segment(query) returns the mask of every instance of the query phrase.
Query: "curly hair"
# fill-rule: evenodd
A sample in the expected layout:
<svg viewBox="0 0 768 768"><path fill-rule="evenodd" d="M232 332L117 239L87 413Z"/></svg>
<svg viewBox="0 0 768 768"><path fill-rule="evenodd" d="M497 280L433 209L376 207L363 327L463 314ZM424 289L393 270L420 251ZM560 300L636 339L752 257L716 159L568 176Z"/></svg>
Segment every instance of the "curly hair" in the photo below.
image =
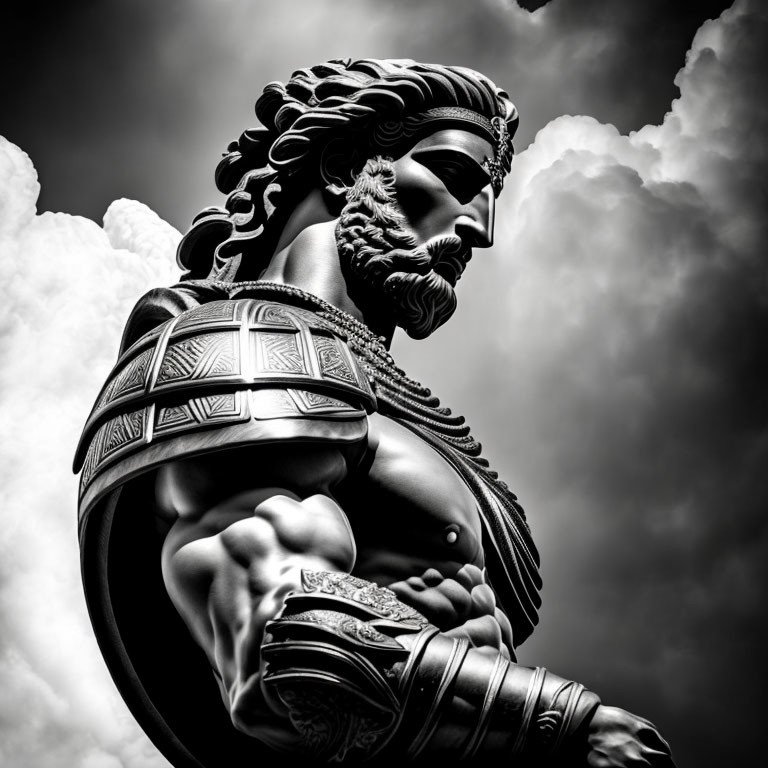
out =
<svg viewBox="0 0 768 768"><path fill-rule="evenodd" d="M472 251L462 246L460 238L444 237L420 246L398 204L395 187L395 171L391 160L378 156L368 160L346 195L346 202L336 227L336 245L350 295L357 304L360 298L367 309L366 322L375 334L384 334L391 318L413 338L423 339L449 319L457 306L453 287Z"/></svg>
<svg viewBox="0 0 768 768"><path fill-rule="evenodd" d="M419 113L438 107L460 107L490 118L502 118L511 137L517 125L517 112L509 97L485 76L468 68L419 63L409 60L338 59L294 72L287 83L268 83L254 108L261 127L246 130L237 141L231 142L215 173L217 188L227 196L224 208L214 207L201 211L180 243L176 261L186 272L182 279L214 278L228 280L257 277L267 264L280 232L295 204L316 185L349 185L371 157L406 147L420 135Z"/></svg>

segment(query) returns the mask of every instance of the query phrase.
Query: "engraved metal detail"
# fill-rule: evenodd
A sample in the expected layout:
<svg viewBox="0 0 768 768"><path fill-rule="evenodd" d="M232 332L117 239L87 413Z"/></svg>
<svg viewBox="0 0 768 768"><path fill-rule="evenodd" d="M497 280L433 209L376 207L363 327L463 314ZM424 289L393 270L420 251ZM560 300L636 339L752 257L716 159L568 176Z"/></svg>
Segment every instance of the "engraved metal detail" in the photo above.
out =
<svg viewBox="0 0 768 768"><path fill-rule="evenodd" d="M236 285L214 282L217 287L222 287L239 296L254 295L268 299L276 299L311 308L331 326L335 335L344 339L355 360L356 367L363 372L359 386L375 388L377 410L415 432L455 466L478 500L484 520L493 539L498 556L491 559L496 587L514 608L510 617L515 635L519 642L529 635L537 621L537 610L541 602L539 595L541 580L538 570L538 557L523 510L514 494L498 477L481 455L481 446L471 435L465 420L444 407L428 388L411 379L395 364L383 338L377 336L365 325L336 307L293 286L256 281Z"/></svg>
<svg viewBox="0 0 768 768"><path fill-rule="evenodd" d="M323 571L313 571L304 569L302 573L302 585L305 593L318 592L344 598L365 606L382 618L400 623L416 625L420 629L429 626L427 619L417 611L401 602L393 591L348 574Z"/></svg>
<svg viewBox="0 0 768 768"><path fill-rule="evenodd" d="M193 399L190 403L201 423L216 421L229 421L242 415L242 410L240 392L221 393Z"/></svg>
<svg viewBox="0 0 768 768"><path fill-rule="evenodd" d="M349 365L342 352L336 339L324 336L315 336L313 339L320 364L321 370L324 376L353 384L357 383L354 375Z"/></svg>
<svg viewBox="0 0 768 768"><path fill-rule="evenodd" d="M229 300L222 300L208 303L187 311L181 315L175 327L175 331L191 328L201 324L208 325L216 323L216 321L227 322L232 322L241 303Z"/></svg>
<svg viewBox="0 0 768 768"><path fill-rule="evenodd" d="M186 405L179 405L177 406L162 407L158 409L156 419L155 432L160 433L167 429L171 429L196 423L194 416Z"/></svg>
<svg viewBox="0 0 768 768"><path fill-rule="evenodd" d="M104 434L102 453L99 459L99 463L110 455L131 444L140 441L144 436L144 426L145 410L143 409L120 415L110 420L102 427Z"/></svg>
<svg viewBox="0 0 768 768"><path fill-rule="evenodd" d="M546 745L553 742L561 726L563 719L563 713L557 710L546 710L538 715L536 720L535 727L538 731L538 736L541 744Z"/></svg>
<svg viewBox="0 0 768 768"><path fill-rule="evenodd" d="M308 414L329 413L342 411L353 412L359 412L359 410L348 404L342 401L319 393L300 390L289 390L299 409L303 413Z"/></svg>
<svg viewBox="0 0 768 768"><path fill-rule="evenodd" d="M154 432L158 437L181 431L186 431L199 425L219 424L246 420L249 416L246 393L238 391L226 393L218 393L202 397L194 398L183 404L158 408Z"/></svg>
<svg viewBox="0 0 768 768"><path fill-rule="evenodd" d="M257 321L265 324L269 324L281 327L295 327L289 308L275 304L266 304L260 306L256 316Z"/></svg>
<svg viewBox="0 0 768 768"><path fill-rule="evenodd" d="M148 368L152 358L153 349L149 348L128 362L123 369L110 380L102 393L95 407L97 411L122 396L131 394L143 390L146 382Z"/></svg>
<svg viewBox="0 0 768 768"><path fill-rule="evenodd" d="M96 467L96 458L99 451L99 438L101 434L99 431L92 441L87 451L83 466L80 485L81 491L88 484L93 474Z"/></svg>
<svg viewBox="0 0 768 768"><path fill-rule="evenodd" d="M486 159L484 165L490 174L492 186L496 195L500 194L506 174L510 171L514 152L506 122L503 118L496 116L491 120L495 141L495 153L493 159Z"/></svg>
<svg viewBox="0 0 768 768"><path fill-rule="evenodd" d="M146 409L142 408L135 411L118 415L103 424L96 432L86 455L80 487L84 488L107 461L146 442L146 432L145 425L147 417Z"/></svg>
<svg viewBox="0 0 768 768"><path fill-rule="evenodd" d="M239 373L239 358L236 342L237 337L231 333L210 333L191 337L169 345L164 356L158 377L156 386L179 381L235 375Z"/></svg>
<svg viewBox="0 0 768 768"><path fill-rule="evenodd" d="M153 331L156 339L133 347L109 378L87 423L76 454L75 465L82 473L82 490L91 483L108 455L110 463L114 457L137 451L147 442L215 425L241 421L253 417L258 420L293 418L332 420L358 420L375 407L375 399L369 383L354 354L344 349L344 329L308 310L247 297L215 302L193 309L162 325L162 332ZM130 440L131 427L122 424L127 411L146 414L145 436ZM250 354L243 359L241 343L245 330L249 331ZM259 324L262 315L280 324L281 328Z"/></svg>
<svg viewBox="0 0 768 768"><path fill-rule="evenodd" d="M266 371L285 373L304 374L308 373L304 358L299 347L299 342L296 333L262 333L258 334L259 343L261 354L261 368Z"/></svg>
<svg viewBox="0 0 768 768"><path fill-rule="evenodd" d="M402 647L396 641L380 632L369 623L352 616L337 611L327 610L310 610L291 615L278 621L303 622L316 624L339 635L347 637L358 643L378 645L402 650Z"/></svg>
<svg viewBox="0 0 768 768"><path fill-rule="evenodd" d="M283 684L280 688L280 697L288 708L291 721L301 736L302 746L305 752L315 758L319 756L329 762L339 763L349 756L367 757L373 754L390 730L394 719L393 713L377 707L339 686L313 685L303 680L292 684Z"/></svg>

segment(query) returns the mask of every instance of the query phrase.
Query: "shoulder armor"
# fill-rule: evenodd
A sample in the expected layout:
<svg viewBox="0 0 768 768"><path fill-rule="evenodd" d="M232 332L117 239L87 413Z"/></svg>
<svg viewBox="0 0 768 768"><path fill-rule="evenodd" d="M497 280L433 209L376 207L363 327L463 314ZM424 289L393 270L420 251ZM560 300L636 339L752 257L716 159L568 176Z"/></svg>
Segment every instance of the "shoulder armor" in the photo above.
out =
<svg viewBox="0 0 768 768"><path fill-rule="evenodd" d="M251 299L213 301L186 311L143 335L121 355L100 393L85 426L75 457L74 471L81 471L81 508L88 507L85 497L99 476L99 495L140 471L173 459L219 448L285 439L320 439L354 441L365 435L366 412L375 411L376 403L371 384L343 338L328 323L311 311L275 302Z"/></svg>

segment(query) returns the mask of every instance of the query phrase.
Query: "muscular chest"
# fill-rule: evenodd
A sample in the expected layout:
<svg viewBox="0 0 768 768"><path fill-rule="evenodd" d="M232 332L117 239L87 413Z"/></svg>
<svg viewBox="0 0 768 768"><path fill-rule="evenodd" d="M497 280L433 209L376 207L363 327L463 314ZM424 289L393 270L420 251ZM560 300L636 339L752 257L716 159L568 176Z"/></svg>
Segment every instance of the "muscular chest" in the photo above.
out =
<svg viewBox="0 0 768 768"><path fill-rule="evenodd" d="M389 418L375 414L370 417L369 448L360 468L340 490L358 545L360 565L375 570L391 568L393 577L400 566L409 571L418 571L421 563L427 566L439 562L482 565L481 524L474 496L451 465L413 432Z"/></svg>

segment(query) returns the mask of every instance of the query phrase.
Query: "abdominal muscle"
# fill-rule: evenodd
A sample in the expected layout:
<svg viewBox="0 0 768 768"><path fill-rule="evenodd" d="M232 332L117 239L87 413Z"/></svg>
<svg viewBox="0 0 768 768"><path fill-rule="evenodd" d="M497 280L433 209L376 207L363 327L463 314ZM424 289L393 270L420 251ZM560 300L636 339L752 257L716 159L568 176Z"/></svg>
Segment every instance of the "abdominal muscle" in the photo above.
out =
<svg viewBox="0 0 768 768"><path fill-rule="evenodd" d="M509 621L498 605L485 571L480 515L473 495L450 464L420 438L398 423L379 415L370 417L370 455L366 470L352 478L339 489L339 502L348 515L357 546L357 555L354 575L392 589L400 600L414 608L447 635L465 635L474 647L512 655L512 633Z"/></svg>
<svg viewBox="0 0 768 768"><path fill-rule="evenodd" d="M500 652L508 657L513 658L511 626L506 616L497 604L495 594L486 579L485 571L474 564L468 563L461 565L450 563L447 568L431 567L424 570L412 568L412 564L403 562L403 575L417 573L389 583L387 579L370 578L365 567L355 568L355 575L388 586L402 602L416 609L448 636L465 636L473 647L491 652Z"/></svg>

